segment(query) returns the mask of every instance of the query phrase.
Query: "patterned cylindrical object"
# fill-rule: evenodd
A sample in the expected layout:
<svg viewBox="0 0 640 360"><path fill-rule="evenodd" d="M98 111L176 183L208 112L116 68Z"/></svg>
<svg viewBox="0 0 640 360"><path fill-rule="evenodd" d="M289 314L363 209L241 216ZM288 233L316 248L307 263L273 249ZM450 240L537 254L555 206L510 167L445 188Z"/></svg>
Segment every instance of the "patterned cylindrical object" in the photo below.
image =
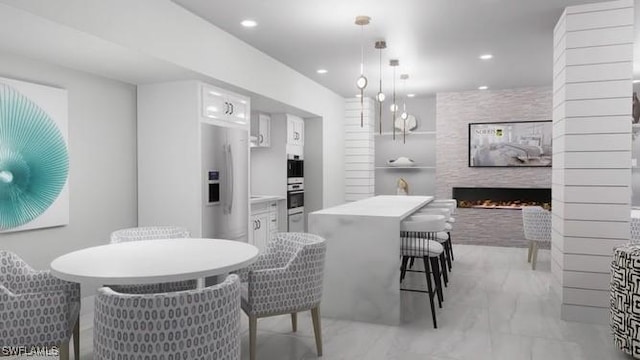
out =
<svg viewBox="0 0 640 360"><path fill-rule="evenodd" d="M621 350L637 359L640 359L640 245L632 244L628 244L614 249L614 258L611 265L610 306L610 323L613 335L615 345Z"/></svg>

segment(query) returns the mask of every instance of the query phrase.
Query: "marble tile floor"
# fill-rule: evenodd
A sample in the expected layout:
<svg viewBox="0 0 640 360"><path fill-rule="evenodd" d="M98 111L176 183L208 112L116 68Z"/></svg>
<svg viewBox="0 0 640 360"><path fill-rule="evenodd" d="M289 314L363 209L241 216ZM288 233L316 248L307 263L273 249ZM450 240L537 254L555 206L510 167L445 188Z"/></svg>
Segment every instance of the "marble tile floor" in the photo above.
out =
<svg viewBox="0 0 640 360"><path fill-rule="evenodd" d="M439 329L433 328L426 294L402 292L403 322L399 327L385 326L323 318L324 360L395 360L467 360L518 360L522 359L543 360L589 360L632 359L613 348L608 326L601 326L563 321L559 319L559 307L555 296L550 293L549 250L540 250L537 271L532 271L526 260L526 249L462 245L454 246L456 259L448 288L444 290L445 301L442 309L437 310ZM258 360L317 359L310 314L299 314L297 334L291 333L290 317L284 316L262 319L258 323ZM92 313L88 312L81 317L81 359L91 359ZM242 335L242 359L248 359L248 320L243 314ZM426 287L423 273L411 273L407 275L407 285Z"/></svg>

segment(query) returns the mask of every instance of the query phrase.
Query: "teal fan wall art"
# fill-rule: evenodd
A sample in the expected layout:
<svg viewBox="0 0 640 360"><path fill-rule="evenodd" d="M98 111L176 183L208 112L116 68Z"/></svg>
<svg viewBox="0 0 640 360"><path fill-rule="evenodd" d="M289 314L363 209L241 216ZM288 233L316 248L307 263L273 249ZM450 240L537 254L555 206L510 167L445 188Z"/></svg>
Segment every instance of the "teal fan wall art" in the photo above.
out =
<svg viewBox="0 0 640 360"><path fill-rule="evenodd" d="M51 116L31 100L9 85L0 83L0 231L8 230L27 224L42 215L56 200L65 186L69 171L69 160L65 138Z"/></svg>

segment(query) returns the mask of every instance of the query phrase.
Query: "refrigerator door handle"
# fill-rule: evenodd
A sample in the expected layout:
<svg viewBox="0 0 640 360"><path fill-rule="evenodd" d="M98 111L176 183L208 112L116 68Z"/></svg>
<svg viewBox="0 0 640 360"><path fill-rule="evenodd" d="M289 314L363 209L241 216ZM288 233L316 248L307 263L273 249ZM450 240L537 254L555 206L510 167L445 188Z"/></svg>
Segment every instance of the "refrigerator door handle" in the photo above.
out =
<svg viewBox="0 0 640 360"><path fill-rule="evenodd" d="M227 214L229 210L229 201L228 196L230 192L230 175L229 164L230 162L229 157L228 148L226 144L225 143L222 147L223 149L225 164L224 163L225 169L225 185L224 183L225 193L224 199L223 212L225 214Z"/></svg>
<svg viewBox="0 0 640 360"><path fill-rule="evenodd" d="M226 146L228 146L229 161L230 175L230 180L229 184L230 188L230 199L229 208L229 212L230 214L233 208L234 188L234 170L233 157L232 148L230 144Z"/></svg>

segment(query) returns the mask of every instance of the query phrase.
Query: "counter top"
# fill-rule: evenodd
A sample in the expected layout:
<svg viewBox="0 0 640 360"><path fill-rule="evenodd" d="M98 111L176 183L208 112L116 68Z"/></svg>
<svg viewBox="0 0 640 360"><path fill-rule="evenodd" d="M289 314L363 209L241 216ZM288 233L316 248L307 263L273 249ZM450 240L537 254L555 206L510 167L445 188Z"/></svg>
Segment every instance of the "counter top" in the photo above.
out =
<svg viewBox="0 0 640 360"><path fill-rule="evenodd" d="M321 215L340 215L363 216L390 217L405 218L418 209L434 199L432 196L401 196L381 195L328 208L311 213Z"/></svg>
<svg viewBox="0 0 640 360"><path fill-rule="evenodd" d="M281 196L265 195L252 195L250 198L250 203L252 204L256 204L264 202L285 200L285 198Z"/></svg>

